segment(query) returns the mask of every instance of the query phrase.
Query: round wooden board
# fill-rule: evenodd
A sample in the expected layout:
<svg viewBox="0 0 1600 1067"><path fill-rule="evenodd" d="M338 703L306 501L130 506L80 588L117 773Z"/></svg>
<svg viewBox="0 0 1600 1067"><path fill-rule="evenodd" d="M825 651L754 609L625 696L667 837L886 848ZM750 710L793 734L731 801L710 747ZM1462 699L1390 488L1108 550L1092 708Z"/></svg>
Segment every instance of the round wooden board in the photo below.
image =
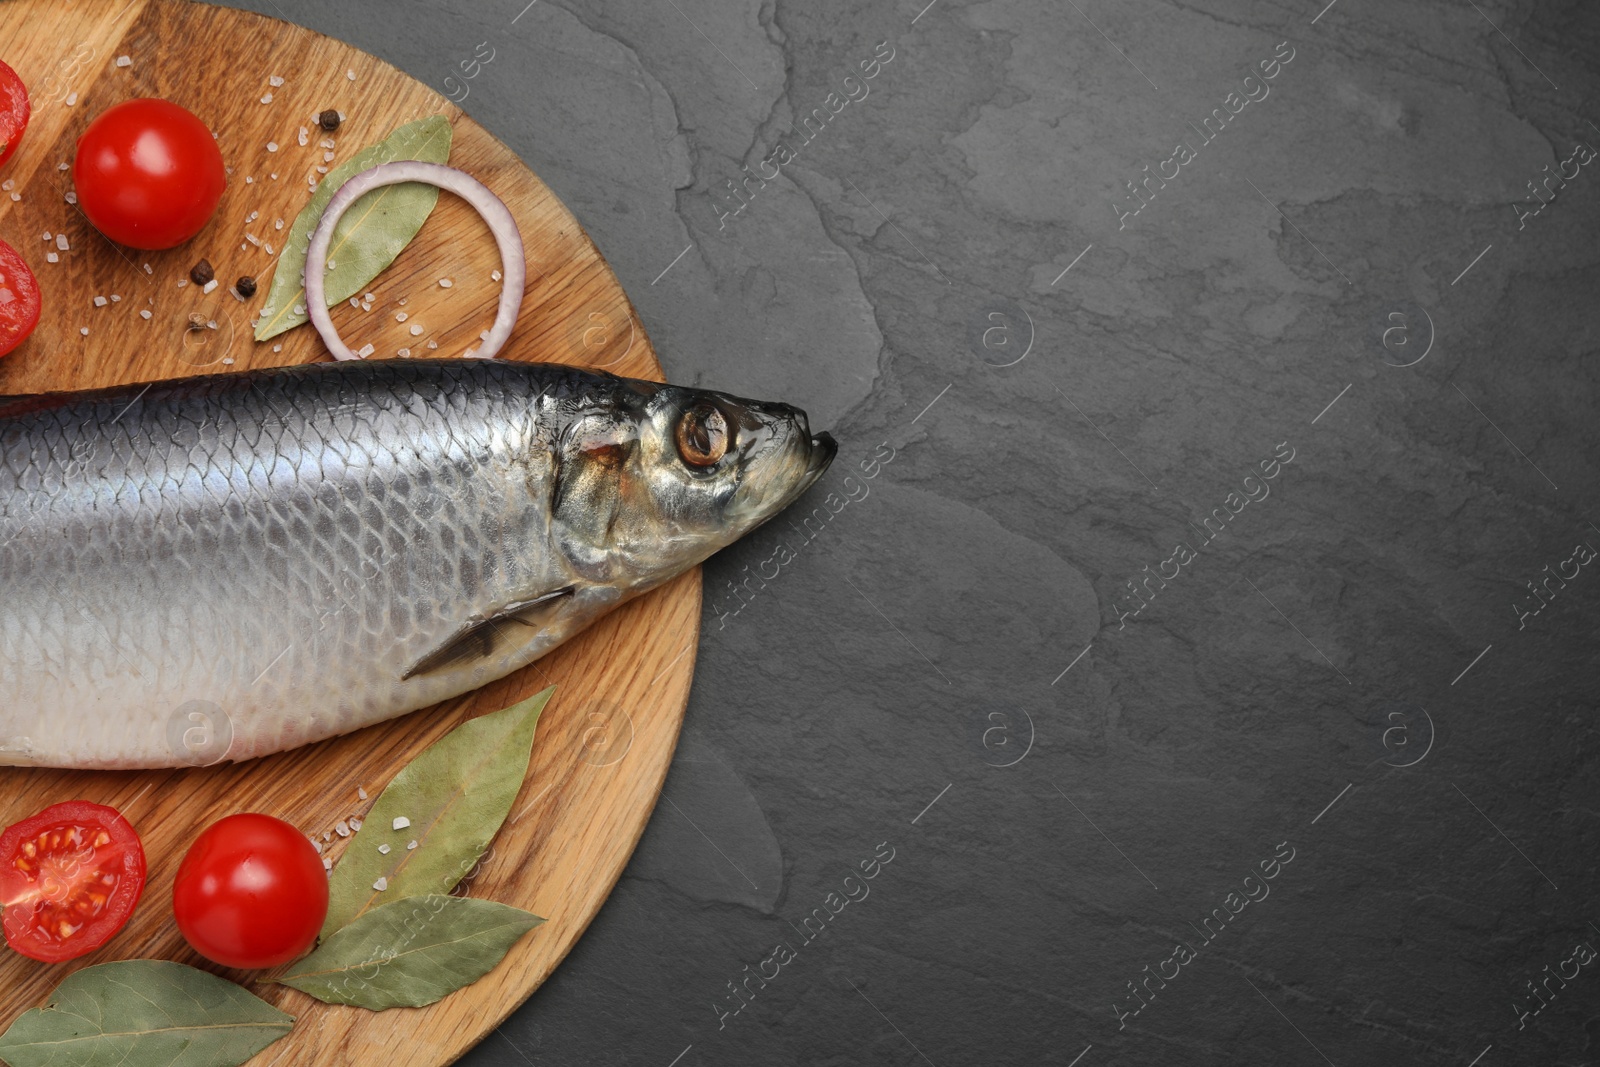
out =
<svg viewBox="0 0 1600 1067"><path fill-rule="evenodd" d="M258 1064L433 1066L453 1061L497 1025L543 981L580 936L617 880L656 802L681 725L693 671L700 611L699 569L618 611L535 665L472 694L338 739L236 766L147 772L73 772L0 768L0 825L64 799L83 798L119 807L142 833L150 868L145 896L128 927L102 949L68 965L46 966L0 949L0 1029L45 998L77 966L150 956L199 965L243 984L297 1018L294 1032L256 1057ZM0 395L91 387L326 359L325 351L309 324L257 344L249 321L265 301L274 257L245 234L277 249L309 194L308 180L408 121L443 112L454 124L450 163L474 174L507 202L520 224L530 263L525 302L505 357L574 363L659 381L661 368L618 281L572 215L514 154L437 93L375 58L305 29L253 14L175 0L134 0L130 3L17 0L0 5L1 56L29 85L34 116L18 153L0 171L0 235L32 264L44 292L44 315L33 337L0 363ZM170 902L174 872L193 836L220 816L239 811L274 813L319 838L342 819L362 815L392 776L419 751L468 718L507 706L553 682L559 686L539 725L529 775L507 823L463 891L533 911L549 920L521 940L492 974L430 1007L379 1012L329 1006L252 974L215 968L189 950L174 926ZM142 252L109 244L67 200L73 145L88 122L107 107L135 96L164 96L199 114L215 131L232 175L218 213L196 239L170 252ZM468 206L446 194L412 244L372 285L372 311L340 305L333 318L352 349L372 342L377 357L460 354L494 318L498 256L489 230ZM345 112L330 164L310 116L328 107ZM223 282L209 295L179 282L202 255ZM240 274L260 279L259 294L243 303L227 291ZM196 311L217 328L188 329ZM344 841L335 834L326 848L336 861Z"/></svg>

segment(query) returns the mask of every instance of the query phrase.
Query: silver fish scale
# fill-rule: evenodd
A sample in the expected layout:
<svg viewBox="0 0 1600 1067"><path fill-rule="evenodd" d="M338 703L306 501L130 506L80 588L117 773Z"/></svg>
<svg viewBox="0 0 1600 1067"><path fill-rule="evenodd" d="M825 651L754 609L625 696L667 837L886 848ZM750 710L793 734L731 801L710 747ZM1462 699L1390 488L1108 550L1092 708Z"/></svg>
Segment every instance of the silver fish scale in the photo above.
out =
<svg viewBox="0 0 1600 1067"><path fill-rule="evenodd" d="M570 580L563 561L549 549L550 441L576 399L606 382L573 370L482 361L375 363L335 378L295 368L154 385L135 398L130 390L0 403L0 762L84 766L152 766L247 758L343 732L461 692L538 655L565 635L515 651L519 664L492 663L400 681L405 668L446 640L469 615Z"/></svg>

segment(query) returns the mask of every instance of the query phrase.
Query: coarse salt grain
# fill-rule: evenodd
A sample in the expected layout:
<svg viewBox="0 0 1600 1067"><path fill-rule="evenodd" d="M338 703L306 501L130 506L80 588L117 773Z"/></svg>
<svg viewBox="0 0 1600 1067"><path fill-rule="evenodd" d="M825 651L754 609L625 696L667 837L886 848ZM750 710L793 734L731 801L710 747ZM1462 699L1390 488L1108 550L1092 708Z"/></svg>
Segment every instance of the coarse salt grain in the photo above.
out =
<svg viewBox="0 0 1600 1067"><path fill-rule="evenodd" d="M15 187L15 181L11 179L8 179L0 183L0 190L9 191Z"/></svg>
<svg viewBox="0 0 1600 1067"><path fill-rule="evenodd" d="M360 299L354 297L349 298L350 307L359 309L361 305Z"/></svg>
<svg viewBox="0 0 1600 1067"><path fill-rule="evenodd" d="M318 174L328 174L328 168L324 165L319 165L315 168ZM314 186L315 182L310 183Z"/></svg>
<svg viewBox="0 0 1600 1067"><path fill-rule="evenodd" d="M491 279L497 282L502 279L502 273L498 269L491 271Z"/></svg>
<svg viewBox="0 0 1600 1067"><path fill-rule="evenodd" d="M325 857L322 860L325 870L331 872L332 865L332 861L331 857Z"/></svg>
<svg viewBox="0 0 1600 1067"><path fill-rule="evenodd" d="M102 307L106 306L108 302L105 296L98 295L93 298L93 305L97 307Z"/></svg>
<svg viewBox="0 0 1600 1067"><path fill-rule="evenodd" d="M58 170L63 172L70 169L70 164L66 162L59 162L58 165Z"/></svg>
<svg viewBox="0 0 1600 1067"><path fill-rule="evenodd" d="M42 239L46 242L52 241L52 236L51 232L47 230L43 232Z"/></svg>
<svg viewBox="0 0 1600 1067"><path fill-rule="evenodd" d="M308 839L313 845L314 848L319 854L323 851L321 843L314 837L310 835L307 835Z"/></svg>
<svg viewBox="0 0 1600 1067"><path fill-rule="evenodd" d="M391 847L387 843L378 845L378 853L386 855L391 851Z"/></svg>
<svg viewBox="0 0 1600 1067"><path fill-rule="evenodd" d="M113 293L110 297L110 301L114 303L120 301L121 298L119 294Z"/></svg>
<svg viewBox="0 0 1600 1067"><path fill-rule="evenodd" d="M202 290L204 293L208 294L215 290L219 284L217 279L214 278L205 284Z"/></svg>
<svg viewBox="0 0 1600 1067"><path fill-rule="evenodd" d="M452 280L448 278L440 278L438 284L443 288L450 288L453 284Z"/></svg>
<svg viewBox="0 0 1600 1067"><path fill-rule="evenodd" d="M368 794L364 787L358 787L357 791L358 799L363 800L368 799Z"/></svg>
<svg viewBox="0 0 1600 1067"><path fill-rule="evenodd" d="M254 210L246 217L245 222L248 223L255 221L260 216L260 212L258 210Z"/></svg>
<svg viewBox="0 0 1600 1067"><path fill-rule="evenodd" d="M277 143L269 141L266 146L267 151L270 153L275 153L278 149Z"/></svg>
<svg viewBox="0 0 1600 1067"><path fill-rule="evenodd" d="M370 291L364 293L362 297L363 302L371 302L374 298L374 294Z"/></svg>
<svg viewBox="0 0 1600 1067"><path fill-rule="evenodd" d="M248 243L255 245L259 247L260 243L259 239L254 236L254 235L247 232L244 237Z"/></svg>
<svg viewBox="0 0 1600 1067"><path fill-rule="evenodd" d="M273 352L276 353L281 352L282 347L281 343L273 345Z"/></svg>
<svg viewBox="0 0 1600 1067"><path fill-rule="evenodd" d="M128 55L122 55L116 58L115 64L117 67L122 68L130 67L132 63L131 57Z"/></svg>
<svg viewBox="0 0 1600 1067"><path fill-rule="evenodd" d="M353 69L347 71L347 79L351 81L356 81L356 75Z"/></svg>
<svg viewBox="0 0 1600 1067"><path fill-rule="evenodd" d="M260 103L264 105L272 103L273 95L271 92L266 92L260 99Z"/></svg>
<svg viewBox="0 0 1600 1067"><path fill-rule="evenodd" d="M334 158L334 153L331 151L325 151L323 157L324 163L331 162Z"/></svg>
<svg viewBox="0 0 1600 1067"><path fill-rule="evenodd" d="M393 819L392 829L399 830L407 828L411 825L408 817L400 816Z"/></svg>
<svg viewBox="0 0 1600 1067"><path fill-rule="evenodd" d="M283 85L285 81L281 76L274 75L269 77L269 85L275 88Z"/></svg>
<svg viewBox="0 0 1600 1067"><path fill-rule="evenodd" d="M296 303L293 310L295 315L300 315L305 314L306 308L304 304L300 303Z"/></svg>
<svg viewBox="0 0 1600 1067"><path fill-rule="evenodd" d="M480 340L488 341L489 336L489 331L486 329L480 332Z"/></svg>
<svg viewBox="0 0 1600 1067"><path fill-rule="evenodd" d="M147 309L141 309L139 313L141 318L149 321L152 317L152 313Z"/></svg>
<svg viewBox="0 0 1600 1067"><path fill-rule="evenodd" d="M375 349L374 344L368 343L356 352L357 356L364 359L371 355Z"/></svg>
<svg viewBox="0 0 1600 1067"><path fill-rule="evenodd" d="M397 350L397 355L402 358L410 358L410 348L401 348Z"/></svg>
<svg viewBox="0 0 1600 1067"><path fill-rule="evenodd" d="M430 349L437 349L438 345L437 341L433 340L429 340L426 346Z"/></svg>
<svg viewBox="0 0 1600 1067"><path fill-rule="evenodd" d="M379 877L373 884L373 889L380 892L384 891L388 888L388 883L386 877Z"/></svg>
<svg viewBox="0 0 1600 1067"><path fill-rule="evenodd" d="M55 263L59 262L59 257L57 253L53 251L49 251L46 256L47 262L51 263Z"/></svg>
<svg viewBox="0 0 1600 1067"><path fill-rule="evenodd" d="M77 101L77 94L75 91L68 94L64 101L67 106L74 106Z"/></svg>
<svg viewBox="0 0 1600 1067"><path fill-rule="evenodd" d="M418 842L414 839L409 842L407 846L407 850L414 850L418 846Z"/></svg>
<svg viewBox="0 0 1600 1067"><path fill-rule="evenodd" d="M351 826L352 830L359 831L362 824L360 819L352 816L349 820L349 825Z"/></svg>
<svg viewBox="0 0 1600 1067"><path fill-rule="evenodd" d="M22 199L20 193L15 192L11 192L9 195L11 200L14 202L18 202Z"/></svg>
<svg viewBox="0 0 1600 1067"><path fill-rule="evenodd" d="M80 327L80 334L86 337L89 333L89 327Z"/></svg>
<svg viewBox="0 0 1600 1067"><path fill-rule="evenodd" d="M65 202L71 205L76 205L78 202L77 194L73 191L69 190L64 195Z"/></svg>
<svg viewBox="0 0 1600 1067"><path fill-rule="evenodd" d="M176 287L184 287L189 284L189 280L186 278L179 278L176 283Z"/></svg>
<svg viewBox="0 0 1600 1067"><path fill-rule="evenodd" d="M309 139L307 127L301 126L298 131L298 143L301 147L307 145Z"/></svg>
<svg viewBox="0 0 1600 1067"><path fill-rule="evenodd" d="M414 324L409 327L409 331L412 336L420 336L423 332L423 327L419 324Z"/></svg>
<svg viewBox="0 0 1600 1067"><path fill-rule="evenodd" d="M335 141L330 138L323 138L319 143L322 148L331 149L335 147Z"/></svg>
<svg viewBox="0 0 1600 1067"><path fill-rule="evenodd" d="M281 218L275 218L274 223L274 228L281 231L284 226L284 220Z"/></svg>
<svg viewBox="0 0 1600 1067"><path fill-rule="evenodd" d="M59 250L64 251L69 250L69 244L67 236L63 233L58 233L55 238L56 246Z"/></svg>
<svg viewBox="0 0 1600 1067"><path fill-rule="evenodd" d="M153 274L153 269L149 263L142 264L142 268L147 275Z"/></svg>
<svg viewBox="0 0 1600 1067"><path fill-rule="evenodd" d="M270 175L271 180L277 180L279 175L275 172L271 172Z"/></svg>
<svg viewBox="0 0 1600 1067"><path fill-rule="evenodd" d="M334 831L341 837L346 837L350 836L350 827L346 821L341 820L335 824Z"/></svg>
<svg viewBox="0 0 1600 1067"><path fill-rule="evenodd" d="M409 316L408 313L402 311L396 314L396 322L405 322Z"/></svg>

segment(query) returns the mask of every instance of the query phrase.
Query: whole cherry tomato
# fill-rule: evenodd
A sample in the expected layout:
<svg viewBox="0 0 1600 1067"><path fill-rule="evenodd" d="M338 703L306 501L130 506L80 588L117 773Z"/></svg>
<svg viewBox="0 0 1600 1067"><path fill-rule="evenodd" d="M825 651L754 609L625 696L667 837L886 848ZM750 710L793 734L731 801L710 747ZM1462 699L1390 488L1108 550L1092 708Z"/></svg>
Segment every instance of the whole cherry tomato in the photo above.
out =
<svg viewBox="0 0 1600 1067"><path fill-rule="evenodd" d="M326 916L329 897L328 878L320 858L307 837L287 822L262 814L247 813L225 817L201 833L184 857L176 876L172 901L178 928L196 952L224 966L246 969L271 968L298 957L314 943Z"/></svg>
<svg viewBox="0 0 1600 1067"><path fill-rule="evenodd" d="M133 827L116 809L84 801L71 801L52 805L38 814L9 827L0 836L0 900L5 906L1 923L6 941L15 951L39 961L52 963L73 959L99 948L125 925L144 889L146 869L143 847Z"/></svg>
<svg viewBox="0 0 1600 1067"><path fill-rule="evenodd" d="M5 355L24 341L34 329L39 319L41 310L41 293L37 280L21 256L4 241L0 241L0 356Z"/></svg>
<svg viewBox="0 0 1600 1067"><path fill-rule="evenodd" d="M93 120L78 141L72 172L79 205L96 228L113 241L139 249L166 249L182 243L195 235L213 215L227 183L221 152L205 123L181 106L162 99L135 99L113 106Z"/></svg>
<svg viewBox="0 0 1600 1067"><path fill-rule="evenodd" d="M0 165L4 164L15 151L28 124L30 113L30 101L23 82L11 67L0 60Z"/></svg>

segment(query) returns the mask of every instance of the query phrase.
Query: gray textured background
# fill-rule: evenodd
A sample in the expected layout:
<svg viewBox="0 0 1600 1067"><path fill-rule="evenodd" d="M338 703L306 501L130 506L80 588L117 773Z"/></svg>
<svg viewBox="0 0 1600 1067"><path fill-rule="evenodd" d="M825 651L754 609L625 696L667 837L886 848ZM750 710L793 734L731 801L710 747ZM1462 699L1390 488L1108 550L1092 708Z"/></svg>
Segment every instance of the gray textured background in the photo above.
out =
<svg viewBox="0 0 1600 1067"><path fill-rule="evenodd" d="M1600 10L1573 0L1201 0L786 2L771 0L519 0L466 4L267 0L253 7L352 42L448 93L537 170L586 226L631 294L673 380L799 403L841 440L840 462L798 511L837 509L813 539L782 520L709 563L700 661L680 752L638 854L594 925L556 975L465 1064L917 1064L1583 1064L1600 1062L1600 966L1574 947L1600 944L1595 640L1600 580L1573 549L1593 542L1600 166L1585 166L1535 218L1512 206L1595 129ZM725 182L751 170L885 40L894 58L731 220ZM1294 57L1209 145L1193 129L1286 40ZM808 944L795 927L884 842L895 858ZM1135 618L1124 581L1160 568L1181 540L1197 555ZM1125 183L1158 170L1181 139L1197 152L1135 217ZM1141 1011L1127 983L1164 970L1181 940L1196 953ZM1195 926L1243 887L1267 891L1206 944ZM731 993L782 941L797 953L748 1003ZM1294 459L1247 504L1245 476L1279 446ZM1538 1015L1527 981L1577 971ZM1578 568L1541 612L1525 583ZM1194 527L1215 507L1240 511L1209 545ZM1243 882L1277 851L1294 857L1270 882ZM461 78L480 41L495 58Z"/></svg>

